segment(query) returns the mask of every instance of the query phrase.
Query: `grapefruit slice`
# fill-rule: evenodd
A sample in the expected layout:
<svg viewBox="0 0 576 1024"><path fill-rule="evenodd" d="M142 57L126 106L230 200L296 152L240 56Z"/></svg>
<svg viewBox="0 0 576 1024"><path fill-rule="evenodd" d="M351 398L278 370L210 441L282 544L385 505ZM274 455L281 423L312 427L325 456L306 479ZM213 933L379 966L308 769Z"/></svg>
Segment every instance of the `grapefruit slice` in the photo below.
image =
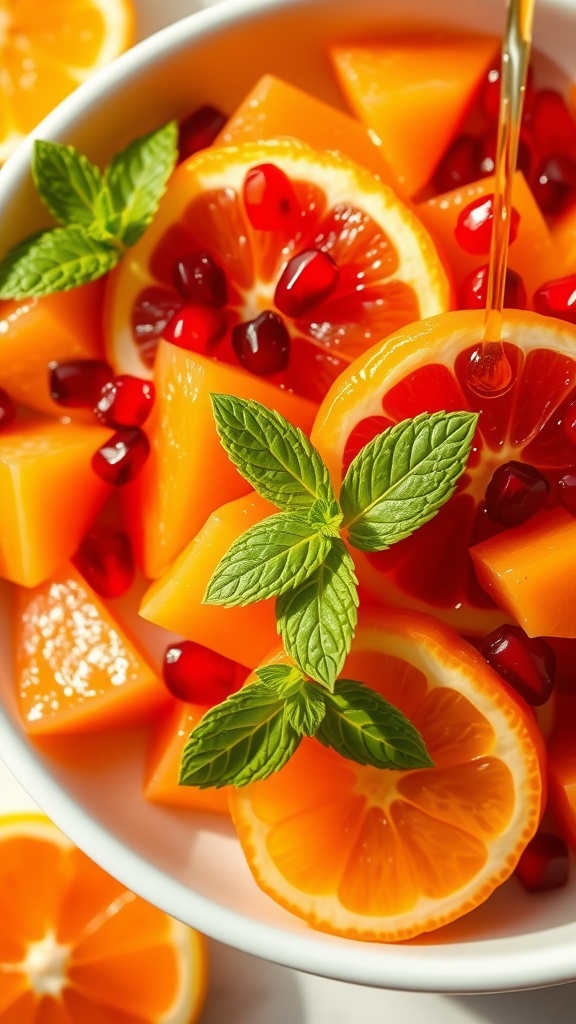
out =
<svg viewBox="0 0 576 1024"><path fill-rule="evenodd" d="M194 1024L203 1009L207 990L207 947L203 936L131 893L83 854L43 815L8 815L0 818L0 939L1 947L0 1024L70 1024L75 1021L93 1024Z"/></svg>
<svg viewBox="0 0 576 1024"><path fill-rule="evenodd" d="M360 353L402 324L449 309L451 295L443 264L419 219L397 194L365 168L336 153L319 152L302 143L289 139L204 150L185 161L175 172L152 225L108 279L105 308L105 332L108 357L117 372L151 376L157 342L175 312L190 307L173 283L175 264L187 255L204 250L225 274L227 297L224 306L213 311L221 323L220 336L209 343L208 355L238 364L230 342L233 328L270 311L280 317L291 338L289 366L274 381L318 401L339 372ZM336 263L338 279L331 293L296 315L286 315L275 303L276 287L291 258L310 250L323 252ZM249 172L271 166L283 175L294 198L295 218L284 228L254 228L248 217L242 192Z"/></svg>
<svg viewBox="0 0 576 1024"><path fill-rule="evenodd" d="M469 409L480 413L476 444L455 494L429 523L388 550L368 555L353 551L361 586L385 603L433 613L465 633L487 634L507 617L478 584L468 548L502 530L485 512L484 495L495 468L513 459L537 467L554 484L566 466L574 465L575 451L560 422L563 411L576 397L576 329L569 324L528 312L505 311L502 336L515 378L511 390L501 397L481 400L469 390L466 381L470 355L483 338L484 314L479 311L459 311L432 318L397 332L356 362L333 387L319 409L311 437L326 462L336 483L342 479L343 469L366 442L390 424L426 411ZM534 545L541 537L535 532Z"/></svg>
<svg viewBox="0 0 576 1024"><path fill-rule="evenodd" d="M533 717L470 645L431 618L399 611L363 613L345 669L345 677L362 680L400 708L422 733L435 767L408 771L379 770L346 760L314 740L304 740L285 768L268 779L231 792L230 810L246 857L258 884L273 898L320 930L356 939L397 942L439 927L480 905L509 876L538 824L543 803L542 742Z"/></svg>
<svg viewBox="0 0 576 1024"><path fill-rule="evenodd" d="M428 183L441 157L454 137L471 103L482 78L499 50L499 40L492 36L438 36L428 33L424 36L413 35L396 38L387 38L384 42L364 45L335 45L330 48L330 55L341 86L352 110L369 128L379 142L384 157L395 173L406 195L414 196Z"/></svg>

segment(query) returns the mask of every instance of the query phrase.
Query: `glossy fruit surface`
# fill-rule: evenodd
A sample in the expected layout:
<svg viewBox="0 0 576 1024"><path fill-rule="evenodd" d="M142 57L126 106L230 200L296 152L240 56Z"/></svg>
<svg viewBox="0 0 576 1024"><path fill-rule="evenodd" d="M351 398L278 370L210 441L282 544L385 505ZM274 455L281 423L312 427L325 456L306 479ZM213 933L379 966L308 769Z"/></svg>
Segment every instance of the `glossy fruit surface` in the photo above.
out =
<svg viewBox="0 0 576 1024"><path fill-rule="evenodd" d="M376 770L345 759L314 740L305 739L286 766L268 779L231 792L231 812L246 858L259 885L275 899L322 931L373 941L398 941L437 928L484 901L513 869L538 824L542 801L541 740L533 719L474 650L451 631L427 618L395 611L373 611L362 616L344 675L371 685L402 710L420 730L435 765L431 768L407 771Z"/></svg>
<svg viewBox="0 0 576 1024"><path fill-rule="evenodd" d="M127 890L80 851L46 817L31 814L0 817L0 889L5 933L2 945L2 984L0 988L0 1024L70 1024L75 1021L94 1024L124 1024L137 1020L141 1024L194 1024L203 1007L206 998L207 952L203 936L170 917Z"/></svg>
<svg viewBox="0 0 576 1024"><path fill-rule="evenodd" d="M340 271L334 288L306 294L310 301L282 319L290 338L290 361L274 381L317 401L343 366L398 325L448 308L450 291L442 262L416 216L392 190L359 165L335 153L318 151L292 139L204 150L178 168L171 179L165 200L151 227L109 278L106 299L107 351L116 371L150 377L153 340L163 333L170 309L178 315L186 301L174 285L174 269L190 251L206 251L226 275L226 304L217 308L224 318L225 330L208 351L212 358L239 366L230 338L238 325L254 322L264 311L279 314L274 301L277 287L291 261L305 251L318 250L326 265L330 259ZM311 360L318 360L318 373L308 372ZM160 327L153 324L153 309L159 310Z"/></svg>
<svg viewBox="0 0 576 1024"><path fill-rule="evenodd" d="M540 473L553 475L564 465L572 465L573 449L561 426L562 410L573 401L576 384L575 334L572 327L519 310L504 313L504 344L514 377L514 387L504 396L483 401L471 392L467 383L470 354L483 335L483 313L463 310L422 322L416 330L395 333L339 379L320 408L311 437L337 481L340 477L347 447L365 421L378 417L392 423L425 411L470 409L479 412L478 432L467 468L453 496L430 522L386 551L367 555L353 553L361 583L383 601L433 612L467 632L487 634L505 618L477 582L468 548L502 529L487 518L484 508L484 495L496 468L512 459L535 467ZM549 629L540 629L537 635L548 635Z"/></svg>

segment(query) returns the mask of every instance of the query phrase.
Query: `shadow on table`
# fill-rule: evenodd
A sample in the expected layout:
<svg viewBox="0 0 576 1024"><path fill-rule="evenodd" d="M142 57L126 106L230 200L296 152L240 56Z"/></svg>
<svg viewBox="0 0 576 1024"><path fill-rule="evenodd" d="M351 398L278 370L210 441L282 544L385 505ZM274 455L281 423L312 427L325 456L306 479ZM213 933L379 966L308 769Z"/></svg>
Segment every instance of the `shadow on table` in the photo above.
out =
<svg viewBox="0 0 576 1024"><path fill-rule="evenodd" d="M210 942L210 971L208 1000L200 1024L222 1024L227 1021L236 1024L305 1024L305 1011L298 987L297 974L282 967L256 958L216 942Z"/></svg>
<svg viewBox="0 0 576 1024"><path fill-rule="evenodd" d="M531 1024L535 1022L554 1024L576 1024L576 984L514 993L507 993L477 996L453 997L453 1002L460 1005L471 1015L471 1019L479 1024Z"/></svg>

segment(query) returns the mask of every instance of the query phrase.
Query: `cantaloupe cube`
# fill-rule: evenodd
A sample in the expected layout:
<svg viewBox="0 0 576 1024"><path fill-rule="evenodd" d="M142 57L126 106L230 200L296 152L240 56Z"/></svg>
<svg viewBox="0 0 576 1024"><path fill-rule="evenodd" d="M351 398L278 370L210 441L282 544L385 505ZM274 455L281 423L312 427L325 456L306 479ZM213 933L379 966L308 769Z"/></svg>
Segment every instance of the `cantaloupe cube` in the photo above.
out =
<svg viewBox="0 0 576 1024"><path fill-rule="evenodd" d="M43 298L20 301L7 300L0 303L0 384L13 399L41 412L61 416L64 411L76 418L86 419L86 412L78 410L64 410L50 397L48 362L81 359L104 359L102 317L104 278L69 291L56 293Z"/></svg>
<svg viewBox="0 0 576 1024"><path fill-rule="evenodd" d="M201 789L197 787L179 785L178 781L182 754L189 735L208 709L204 706L174 700L156 727L150 744L144 773L143 794L146 799L154 803L177 807L228 814L228 787Z"/></svg>
<svg viewBox="0 0 576 1024"><path fill-rule="evenodd" d="M229 119L215 141L215 145L236 145L248 141L257 141L288 136L296 137L317 149L338 150L359 163L369 168L392 185L397 184L396 177L384 158L381 147L375 144L365 126L346 113L271 74L266 74L258 81Z"/></svg>
<svg viewBox="0 0 576 1024"><path fill-rule="evenodd" d="M138 725L154 717L171 699L166 688L135 641L118 622L114 614L72 565L68 564L37 588L18 588L15 597L14 636L16 693L24 726L29 734L41 735L93 731Z"/></svg>
<svg viewBox="0 0 576 1024"><path fill-rule="evenodd" d="M151 585L144 595L140 610L142 617L187 639L192 640L250 668L254 668L278 642L273 598L242 607L228 608L201 603L208 583L217 565L237 537L277 509L258 495L252 492L247 496L224 505L210 515L204 526L167 571Z"/></svg>
<svg viewBox="0 0 576 1024"><path fill-rule="evenodd" d="M509 250L508 265L521 276L525 285L529 309L534 291L545 281L558 276L563 272L563 263L545 220L521 172L517 172L513 180L512 202L520 217L518 233ZM465 252L457 240L455 230L459 214L468 204L481 197L494 193L495 184L493 175L418 204L417 211L446 260L454 281L456 294L466 276L483 264L487 264L488 258Z"/></svg>
<svg viewBox="0 0 576 1024"><path fill-rule="evenodd" d="M91 464L92 455L111 435L110 429L97 426L62 422L44 417L24 421L16 420L0 436L0 576L24 586L34 586L46 579L75 552L85 532L110 492L110 488L93 470Z"/></svg>
<svg viewBox="0 0 576 1024"><path fill-rule="evenodd" d="M437 36L427 32L426 36L414 35L388 38L378 43L335 45L330 48L330 55L342 89L352 110L367 126L379 141L384 158L398 178L401 187L408 196L414 196L428 183L441 157L457 132L484 74L497 56L500 44L494 36Z"/></svg>
<svg viewBox="0 0 576 1024"><path fill-rule="evenodd" d="M243 370L201 356L161 340L157 352L154 373L156 392L155 406L146 428L151 444L150 456L136 480L123 489L126 507L126 522L137 557L146 576L154 579L164 572L203 525L210 514L222 504L250 492L251 487L228 458L217 435L210 398L210 393L223 393L256 400L278 411L294 424L309 432L316 412L314 404Z"/></svg>
<svg viewBox="0 0 576 1024"><path fill-rule="evenodd" d="M576 637L576 573L574 567L574 553L576 549L576 519L562 508L541 513L520 526L505 531L472 547L470 551L480 583L500 607L519 623L529 636Z"/></svg>

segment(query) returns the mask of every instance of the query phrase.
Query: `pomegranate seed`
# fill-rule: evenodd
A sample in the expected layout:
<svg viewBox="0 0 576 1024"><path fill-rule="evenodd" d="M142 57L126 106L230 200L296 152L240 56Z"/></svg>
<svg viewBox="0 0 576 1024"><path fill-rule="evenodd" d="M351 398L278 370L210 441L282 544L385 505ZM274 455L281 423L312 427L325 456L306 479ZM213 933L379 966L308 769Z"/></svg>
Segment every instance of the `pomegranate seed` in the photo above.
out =
<svg viewBox="0 0 576 1024"><path fill-rule="evenodd" d="M495 168L497 144L497 129L491 129L483 135L480 141L480 170L483 175L489 175L494 173ZM517 168L522 171L526 178L530 176L534 159L532 146L526 135L521 135L519 141L518 147Z"/></svg>
<svg viewBox="0 0 576 1024"><path fill-rule="evenodd" d="M99 526L92 529L83 539L73 559L75 565L93 589L103 598L113 598L121 596L130 588L134 580L135 568L133 555L129 539L124 532L109 526Z"/></svg>
<svg viewBox="0 0 576 1024"><path fill-rule="evenodd" d="M179 126L179 160L184 160L200 150L210 146L227 121L227 117L217 108L208 104L200 107L187 117Z"/></svg>
<svg viewBox="0 0 576 1024"><path fill-rule="evenodd" d="M163 680L169 691L177 698L186 702L211 706L222 701L238 688L239 665L227 658L193 641L181 641L169 647L166 651L163 664Z"/></svg>
<svg viewBox="0 0 576 1024"><path fill-rule="evenodd" d="M146 288L137 298L132 309L131 320L132 335L138 347L140 357L146 366L152 368L154 364L156 351L159 339L164 335L165 328L173 316L181 309L183 304L180 296L173 292L160 288Z"/></svg>
<svg viewBox="0 0 576 1024"><path fill-rule="evenodd" d="M146 434L138 427L125 428L116 432L107 443L100 447L94 455L92 461L92 466L95 472L106 482L115 486L121 486L133 480L141 470L150 452L150 445Z"/></svg>
<svg viewBox="0 0 576 1024"><path fill-rule="evenodd" d="M576 274L571 274L565 277L546 282L537 289L533 297L533 305L536 312L565 320L576 325Z"/></svg>
<svg viewBox="0 0 576 1024"><path fill-rule="evenodd" d="M575 467L567 468L558 481L557 488L557 494L561 503L571 514L576 515L576 465Z"/></svg>
<svg viewBox="0 0 576 1024"><path fill-rule="evenodd" d="M291 181L281 169L272 164L262 164L249 169L244 180L243 195L245 207L250 223L255 229L271 231L281 231L294 230L300 220L301 212Z"/></svg>
<svg viewBox="0 0 576 1024"><path fill-rule="evenodd" d="M488 265L483 265L470 273L463 281L460 287L458 304L460 309L485 309L486 301L488 277ZM527 300L526 290L522 278L513 270L507 268L505 282L504 305L507 308L525 309Z"/></svg>
<svg viewBox="0 0 576 1024"><path fill-rule="evenodd" d="M569 853L566 841L561 837L552 833L538 832L527 845L521 856L516 869L516 874L521 883L528 892L539 892L562 887L567 884L569 875Z"/></svg>
<svg viewBox="0 0 576 1024"><path fill-rule="evenodd" d="M174 285L187 302L191 303L221 307L225 305L227 300L227 285L226 276L223 270L207 252L200 251L186 254L175 264L173 274Z"/></svg>
<svg viewBox="0 0 576 1024"><path fill-rule="evenodd" d="M212 346L222 337L226 329L226 320L224 314L214 307L197 304L191 304L182 308L169 322L164 331L164 339L180 347L201 354L207 354Z"/></svg>
<svg viewBox="0 0 576 1024"><path fill-rule="evenodd" d="M462 248L467 252L473 254L488 254L490 250L493 218L493 204L494 196L492 194L480 197L472 202L460 213L455 230L456 239ZM510 220L510 245L516 239L520 218L518 212L513 208Z"/></svg>
<svg viewBox="0 0 576 1024"><path fill-rule="evenodd" d="M576 201L576 161L567 156L560 154L555 154L546 158L539 166L535 174L532 184L532 190L535 198L542 212L548 215L557 215L561 213L572 203Z"/></svg>
<svg viewBox="0 0 576 1024"><path fill-rule="evenodd" d="M247 370L255 375L264 376L281 372L288 366L290 355L290 336L282 318L278 314L267 310L251 321L236 325L232 332L232 346L241 365Z"/></svg>
<svg viewBox="0 0 576 1024"><path fill-rule="evenodd" d="M529 129L536 148L543 157L554 153L573 154L576 149L576 126L564 99L558 92L552 89L541 89L535 93L528 120Z"/></svg>
<svg viewBox="0 0 576 1024"><path fill-rule="evenodd" d="M112 369L106 362L99 360L86 359L63 362L52 362L48 364L49 374L49 386L52 399L60 405L67 408L94 408L105 384L114 377L114 373Z"/></svg>
<svg viewBox="0 0 576 1024"><path fill-rule="evenodd" d="M6 428L14 419L16 415L16 410L13 401L4 389L0 388L0 430Z"/></svg>
<svg viewBox="0 0 576 1024"><path fill-rule="evenodd" d="M118 375L104 385L99 399L94 410L96 417L105 425L116 428L140 426L145 422L153 406L155 395L155 389L152 382L128 375Z"/></svg>
<svg viewBox="0 0 576 1024"><path fill-rule="evenodd" d="M531 706L540 706L548 700L554 687L556 662L555 653L551 646L541 637L529 637L520 626L504 625L490 633L481 644L480 651L491 667Z"/></svg>
<svg viewBox="0 0 576 1024"><path fill-rule="evenodd" d="M281 312L288 316L296 318L301 316L330 295L336 287L339 279L339 269L330 255L322 250L310 249L292 257L285 268L279 280L275 291L274 302Z"/></svg>
<svg viewBox="0 0 576 1024"><path fill-rule="evenodd" d="M490 121L497 121L499 117L500 95L500 68L494 67L488 71L480 92L478 102L481 111ZM526 83L523 108L525 113L531 109L534 101L533 70L529 65Z"/></svg>
<svg viewBox="0 0 576 1024"><path fill-rule="evenodd" d="M526 521L544 506L550 490L550 485L543 475L535 468L527 464L511 461L496 468L486 490L485 501L486 510L491 519L505 527L513 527Z"/></svg>
<svg viewBox="0 0 576 1024"><path fill-rule="evenodd" d="M476 137L469 135L461 135L454 140L443 156L435 171L432 182L434 189L439 193L447 192L475 181L480 176L481 156L480 142Z"/></svg>

